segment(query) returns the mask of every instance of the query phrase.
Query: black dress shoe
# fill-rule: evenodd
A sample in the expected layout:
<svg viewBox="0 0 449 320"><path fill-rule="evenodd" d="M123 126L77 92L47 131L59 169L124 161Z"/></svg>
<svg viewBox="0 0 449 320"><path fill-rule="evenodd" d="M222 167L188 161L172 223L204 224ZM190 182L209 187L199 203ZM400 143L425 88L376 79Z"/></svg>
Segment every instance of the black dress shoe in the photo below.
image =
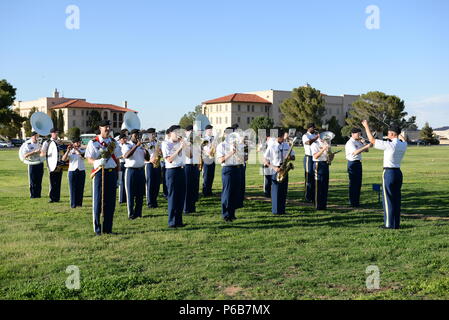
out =
<svg viewBox="0 0 449 320"><path fill-rule="evenodd" d="M176 225L176 227L184 227L188 225L186 224L179 224L181 225Z"/></svg>
<svg viewBox="0 0 449 320"><path fill-rule="evenodd" d="M384 229L390 229L386 227L387 226L382 225L377 228Z"/></svg>
<svg viewBox="0 0 449 320"><path fill-rule="evenodd" d="M169 225L168 227L173 229L177 227L176 225Z"/></svg>
<svg viewBox="0 0 449 320"><path fill-rule="evenodd" d="M136 216L132 216L128 217L129 220L133 220L137 218Z"/></svg>
<svg viewBox="0 0 449 320"><path fill-rule="evenodd" d="M96 231L95 236L101 236L101 232L97 232Z"/></svg>
<svg viewBox="0 0 449 320"><path fill-rule="evenodd" d="M48 203L54 203L56 201L50 200L49 199Z"/></svg>

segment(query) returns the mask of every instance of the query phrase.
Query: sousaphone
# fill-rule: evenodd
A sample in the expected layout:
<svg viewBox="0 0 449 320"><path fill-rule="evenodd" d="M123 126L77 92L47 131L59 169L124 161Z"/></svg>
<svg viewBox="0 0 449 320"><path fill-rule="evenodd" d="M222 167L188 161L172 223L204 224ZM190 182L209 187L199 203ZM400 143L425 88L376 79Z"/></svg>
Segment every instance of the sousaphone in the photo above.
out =
<svg viewBox="0 0 449 320"><path fill-rule="evenodd" d="M50 131L53 126L53 123L50 117L46 114L42 112L34 112L30 118L30 123L33 131L37 132L40 136L46 136L50 134ZM19 159L23 162L28 165L35 165L44 162L45 158L46 157L42 157L38 154L25 158L25 150L26 144L28 144L30 140L26 140L21 146L19 150ZM41 148L41 145L39 141L39 148Z"/></svg>

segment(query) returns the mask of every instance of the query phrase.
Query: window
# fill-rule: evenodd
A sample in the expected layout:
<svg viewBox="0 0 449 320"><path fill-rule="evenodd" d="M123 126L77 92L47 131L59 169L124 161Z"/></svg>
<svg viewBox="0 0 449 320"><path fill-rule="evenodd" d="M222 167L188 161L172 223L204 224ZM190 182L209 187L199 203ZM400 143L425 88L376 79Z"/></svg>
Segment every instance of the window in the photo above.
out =
<svg viewBox="0 0 449 320"><path fill-rule="evenodd" d="M76 116L76 110L72 110L72 115L75 116Z"/></svg>
<svg viewBox="0 0 449 320"><path fill-rule="evenodd" d="M241 109L241 105L238 105L238 110L240 113Z"/></svg>
<svg viewBox="0 0 449 320"><path fill-rule="evenodd" d="M240 117L237 117L237 122L240 123L241 119Z"/></svg>
<svg viewBox="0 0 449 320"><path fill-rule="evenodd" d="M86 127L89 127L89 124L87 120L86 123Z"/></svg>
<svg viewBox="0 0 449 320"><path fill-rule="evenodd" d="M76 120L73 120L72 123L72 127L76 127Z"/></svg>
<svg viewBox="0 0 449 320"><path fill-rule="evenodd" d="M225 111L228 111L228 107L229 106L225 105Z"/></svg>
<svg viewBox="0 0 449 320"><path fill-rule="evenodd" d="M108 115L106 111L105 111L103 115L103 119L106 120L108 120Z"/></svg>
<svg viewBox="0 0 449 320"><path fill-rule="evenodd" d="M84 110L81 110L81 115L84 116Z"/></svg>
<svg viewBox="0 0 449 320"><path fill-rule="evenodd" d="M247 112L250 112L250 105L247 105Z"/></svg>
<svg viewBox="0 0 449 320"><path fill-rule="evenodd" d="M229 121L227 119L229 118L225 117L224 120L224 124L225 124Z"/></svg>
<svg viewBox="0 0 449 320"><path fill-rule="evenodd" d="M253 104L251 107L251 111L254 112L255 110L255 108Z"/></svg>
<svg viewBox="0 0 449 320"><path fill-rule="evenodd" d="M113 113L113 127L117 127L117 123L118 125L117 120L117 114L115 113Z"/></svg>
<svg viewBox="0 0 449 320"><path fill-rule="evenodd" d="M247 124L250 124L250 117L247 117Z"/></svg>

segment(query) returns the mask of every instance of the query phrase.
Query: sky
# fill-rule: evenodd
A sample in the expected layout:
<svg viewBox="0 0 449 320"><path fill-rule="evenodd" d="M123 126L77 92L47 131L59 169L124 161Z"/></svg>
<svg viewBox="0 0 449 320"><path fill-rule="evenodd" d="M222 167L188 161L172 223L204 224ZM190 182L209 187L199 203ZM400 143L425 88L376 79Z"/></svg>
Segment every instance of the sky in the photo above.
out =
<svg viewBox="0 0 449 320"><path fill-rule="evenodd" d="M55 87L67 97L86 98L88 102L122 105L126 99L129 107L138 110L143 128L154 127L161 130L179 121L181 116L203 101L237 92L273 89L289 90L307 83L329 95L360 94L375 90L398 96L405 101L407 113L416 116L419 127L427 121L435 128L449 124L449 1L378 0L304 1L226 0L155 1L45 0L0 1L0 79L6 79L17 89L17 100L30 100L51 95ZM66 21L73 22L73 13L65 11L70 4L79 7L79 29L68 28ZM371 4L379 9L378 28L367 28L367 21L372 22L373 11L365 12Z"/></svg>

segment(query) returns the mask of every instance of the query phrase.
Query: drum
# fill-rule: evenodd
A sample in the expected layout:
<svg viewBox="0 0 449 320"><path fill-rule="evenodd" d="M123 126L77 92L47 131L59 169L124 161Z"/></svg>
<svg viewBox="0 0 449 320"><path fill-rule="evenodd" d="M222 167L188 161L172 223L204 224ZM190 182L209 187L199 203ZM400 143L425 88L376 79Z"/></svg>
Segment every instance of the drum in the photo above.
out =
<svg viewBox="0 0 449 320"><path fill-rule="evenodd" d="M50 172L60 171L61 170L68 169L68 162L61 161L62 156L65 152L67 149L67 145L61 144L63 145L58 145L55 141L51 141L49 144L47 152L47 165Z"/></svg>

